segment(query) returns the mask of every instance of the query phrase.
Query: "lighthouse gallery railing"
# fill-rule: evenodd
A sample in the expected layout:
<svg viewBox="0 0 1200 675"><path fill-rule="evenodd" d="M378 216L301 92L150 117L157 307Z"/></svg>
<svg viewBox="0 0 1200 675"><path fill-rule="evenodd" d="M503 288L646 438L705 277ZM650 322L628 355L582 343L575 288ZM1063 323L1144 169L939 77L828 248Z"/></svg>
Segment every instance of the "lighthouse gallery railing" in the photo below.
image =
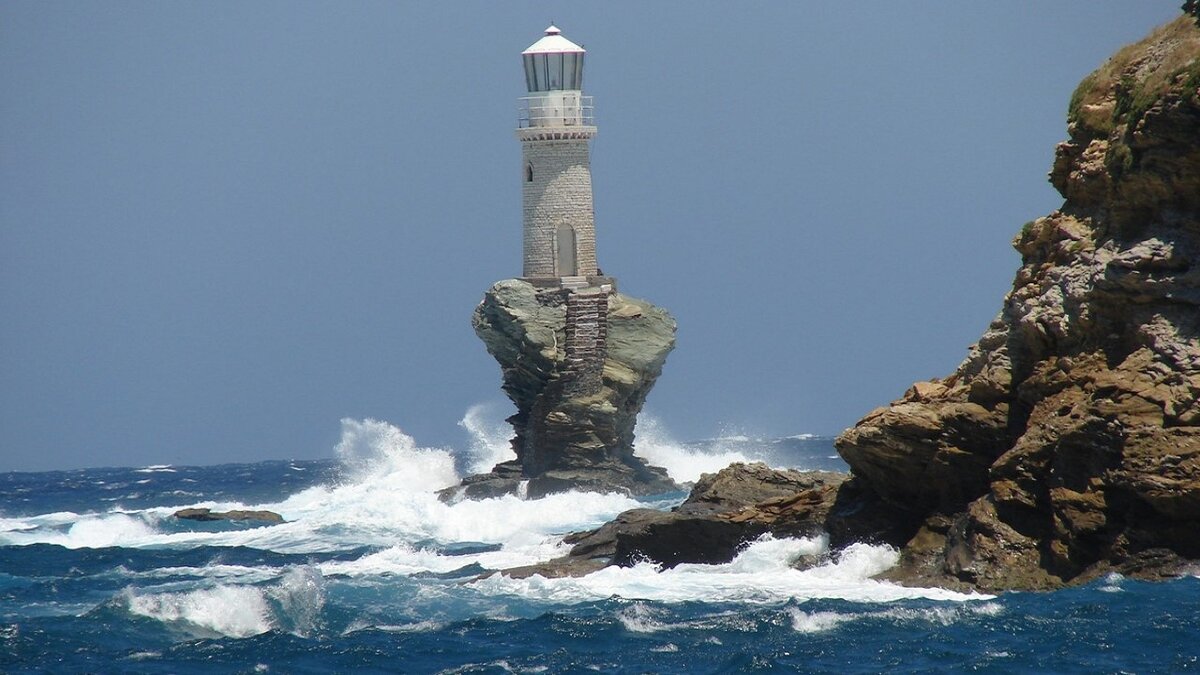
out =
<svg viewBox="0 0 1200 675"><path fill-rule="evenodd" d="M519 98L518 117L518 128L527 128L565 126L594 126L592 97L568 91L551 91L541 95Z"/></svg>

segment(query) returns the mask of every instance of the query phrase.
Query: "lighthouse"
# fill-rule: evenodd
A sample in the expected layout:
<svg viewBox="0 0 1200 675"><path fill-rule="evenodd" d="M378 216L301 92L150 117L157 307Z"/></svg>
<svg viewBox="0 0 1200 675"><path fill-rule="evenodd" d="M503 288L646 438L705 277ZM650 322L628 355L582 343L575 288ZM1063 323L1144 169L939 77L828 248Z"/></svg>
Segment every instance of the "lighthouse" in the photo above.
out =
<svg viewBox="0 0 1200 675"><path fill-rule="evenodd" d="M527 93L521 100L516 135L522 148L520 174L523 200L523 276L499 281L487 291L471 317L474 330L501 367L504 391L518 411L507 419L515 431L511 443L517 459L499 463L491 472L465 478L460 487L440 493L444 499L489 498L510 493L533 497L573 489L646 495L679 490L664 470L634 455L633 440L637 414L675 343L676 321L662 308L617 291L616 280L597 270L589 145L596 133L591 98L583 95L584 49L566 39L554 25L522 54Z"/></svg>
<svg viewBox="0 0 1200 675"><path fill-rule="evenodd" d="M522 147L523 245L523 278L542 286L555 282L567 287L585 285L589 278L597 276L593 201L588 143L596 133L593 118L592 97L583 95L582 88L585 50L564 37L558 28L551 25L542 37L522 53L528 95L520 99L517 135Z"/></svg>

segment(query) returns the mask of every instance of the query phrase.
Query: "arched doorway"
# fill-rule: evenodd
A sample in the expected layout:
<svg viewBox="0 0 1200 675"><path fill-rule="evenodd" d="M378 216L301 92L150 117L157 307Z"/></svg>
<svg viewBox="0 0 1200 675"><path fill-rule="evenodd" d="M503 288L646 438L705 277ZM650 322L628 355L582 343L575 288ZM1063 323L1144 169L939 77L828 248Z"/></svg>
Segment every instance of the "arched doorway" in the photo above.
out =
<svg viewBox="0 0 1200 675"><path fill-rule="evenodd" d="M559 224L556 231L557 267L557 276L575 276L577 272L576 234L573 228L566 224Z"/></svg>

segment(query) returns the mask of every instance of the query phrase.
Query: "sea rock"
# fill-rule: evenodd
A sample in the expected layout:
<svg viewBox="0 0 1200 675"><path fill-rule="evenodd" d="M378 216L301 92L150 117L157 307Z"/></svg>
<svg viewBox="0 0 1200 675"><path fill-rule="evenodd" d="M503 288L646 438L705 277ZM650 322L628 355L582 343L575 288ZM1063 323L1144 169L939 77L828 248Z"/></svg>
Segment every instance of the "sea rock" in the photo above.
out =
<svg viewBox="0 0 1200 675"><path fill-rule="evenodd" d="M541 288L521 279L499 281L487 293L473 315L474 330L501 367L504 391L518 408L508 420L516 433L511 443L518 460L498 466L490 473L467 478L462 485L442 492L443 499L476 498L516 492L523 485L529 498L566 490L617 491L635 495L659 494L680 489L662 470L633 455L634 428L637 415L675 343L675 320L663 309L604 287L585 289ZM581 318L571 327L567 316L573 312Z"/></svg>
<svg viewBox="0 0 1200 675"><path fill-rule="evenodd" d="M285 522L282 516L274 512L265 510L234 510L221 512L213 511L208 508L186 508L175 512L172 516L179 519L207 522L224 520L233 521L255 521L269 523L280 523Z"/></svg>
<svg viewBox="0 0 1200 675"><path fill-rule="evenodd" d="M650 561L669 568L684 563L716 564L730 562L747 543L765 534L794 537L820 536L828 531L834 548L856 541L900 543L890 507L873 496L860 494L843 473L773 469L761 463L736 463L714 474L703 474L684 503L668 512L644 508L627 511L595 530L569 535L564 541L574 546L567 556L537 565L507 570L503 573L517 578L538 574L548 577L575 576L588 573L609 565L629 566L641 561Z"/></svg>
<svg viewBox="0 0 1200 675"><path fill-rule="evenodd" d="M1066 200L1060 210L1029 223L1013 242L1023 261L999 315L954 374L932 383L917 383L900 400L871 412L835 442L863 490L883 501L913 525L892 578L903 582L989 589L1044 589L1086 581L1111 571L1151 577L1175 573L1200 556L1200 332L1200 28L1183 17L1120 52L1084 80L1070 102L1068 140L1058 146L1049 179Z"/></svg>

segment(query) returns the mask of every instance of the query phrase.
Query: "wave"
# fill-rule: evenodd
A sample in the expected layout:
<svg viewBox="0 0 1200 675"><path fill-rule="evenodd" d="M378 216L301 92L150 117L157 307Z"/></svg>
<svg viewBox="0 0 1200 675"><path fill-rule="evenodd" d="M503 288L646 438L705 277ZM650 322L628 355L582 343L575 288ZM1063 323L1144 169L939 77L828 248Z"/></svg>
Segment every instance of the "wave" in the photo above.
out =
<svg viewBox="0 0 1200 675"><path fill-rule="evenodd" d="M748 452L742 448L730 447L741 443L735 439L714 439L701 448L688 446L673 439L662 423L651 415L642 412L637 423L634 450L636 455L645 459L652 464L665 468L672 479L681 483L694 483L705 473L714 473L736 462L762 461L766 457L760 453Z"/></svg>
<svg viewBox="0 0 1200 675"><path fill-rule="evenodd" d="M158 532L144 515L120 513L81 516L73 513L58 513L31 517L15 522L9 521L0 532L0 544L19 545L38 543L53 544L73 549L84 548L102 548L116 546L128 546L135 547L149 543Z"/></svg>
<svg viewBox="0 0 1200 675"><path fill-rule="evenodd" d="M486 473L499 463L517 458L511 446L513 431L511 426L502 416L498 416L498 404L484 403L471 406L457 424L468 433L470 439L462 464L466 474Z"/></svg>
<svg viewBox="0 0 1200 675"><path fill-rule="evenodd" d="M327 552L369 546L395 550L361 563L363 569L393 566L392 573L410 573L417 570L443 572L475 563L490 569L530 564L561 554L561 535L598 526L619 513L646 504L622 495L568 492L528 502L513 496L445 505L434 491L458 483L454 454L448 449L423 447L397 427L379 420L342 420L342 437L335 450L343 469L339 481L307 488L275 503L206 502L99 515L62 513L0 521L0 544L52 543L69 548L241 546L284 553ZM215 529L176 521L171 515L182 506L210 508L219 511L238 509L275 511L285 517L285 523L259 527L227 526ZM499 545L503 548L470 556L409 555L432 543L474 542ZM487 428L480 415L467 414L464 424L478 430ZM490 438L492 455L481 455L487 463L495 457L495 438L481 433L480 438ZM343 573L358 573L349 565Z"/></svg>
<svg viewBox="0 0 1200 675"><path fill-rule="evenodd" d="M252 637L275 629L306 637L320 628L321 610L325 603L325 585L320 573L312 567L292 567L275 585L263 586L218 584L212 587L188 591L159 593L142 593L129 588L124 591L121 601L130 613L149 618L200 637L217 636L240 638Z"/></svg>
<svg viewBox="0 0 1200 675"><path fill-rule="evenodd" d="M893 608L881 611L860 613L821 611L807 613L796 607L789 608L793 630L802 633L816 633L830 631L846 623L867 620L883 620L895 623L926 623L941 626L948 626L960 621L980 617L995 617L1003 612L1002 606L995 602L974 602L948 607L906 608ZM991 596L977 596L973 599L987 598Z"/></svg>
<svg viewBox="0 0 1200 675"><path fill-rule="evenodd" d="M172 465L150 465L133 471L136 473L174 473L177 471Z"/></svg>
<svg viewBox="0 0 1200 675"><path fill-rule="evenodd" d="M609 567L583 577L549 579L536 575L521 580L497 574L470 584L484 594L508 595L544 602L571 604L613 597L671 603L694 601L713 602L780 602L792 599L830 598L867 602L884 602L916 598L955 601L976 600L991 597L936 589L903 587L869 578L895 565L899 553L891 547L860 544L850 545L828 563L805 570L794 569L790 564L803 556L828 554L827 538L778 539L766 535L749 545L730 563L719 565L682 564L665 570L648 562L628 567Z"/></svg>
<svg viewBox="0 0 1200 675"><path fill-rule="evenodd" d="M459 423L472 439L466 452L421 445L399 428L382 420L341 420L341 438L334 450L341 469L336 479L298 491L277 502L254 504L214 501L85 515L66 512L0 520L0 544L50 543L70 548L149 548L244 547L287 554L330 553L368 547L371 551L350 559L337 557L309 564L303 578L283 567L243 567L214 560L207 566L176 566L128 575L138 579L192 577L212 587L147 594L128 593L129 611L199 630L240 637L270 630L305 630L301 609L313 595L324 577L361 578L432 575L465 576L536 563L565 554L564 534L599 526L631 507L671 507L676 501L648 504L620 494L566 492L531 501L512 496L447 504L438 499L435 491L458 483L462 471L484 470L511 456L506 424L499 420L496 405L472 405ZM467 583L461 592L496 599L517 597L537 603L575 603L614 597L662 602L707 601L774 602L797 598L838 598L867 601L913 598L960 600L980 597L927 589L909 589L869 579L897 562L895 549L856 543L823 564L800 571L790 564L802 556L830 556L825 538L783 539L764 537L750 544L726 565L682 565L664 570L646 562L629 568L607 568L581 578L547 579L537 576L519 580L497 575ZM638 454L666 468L677 481L691 481L734 462L764 459L770 445L731 436L696 447L674 442L657 419L644 415L638 426ZM284 517L284 523L257 526L223 523L199 525L175 520L171 513L184 506L275 511ZM630 631L653 630L655 617L632 609L622 620ZM833 616L794 620L815 630L838 623ZM306 590L289 596L281 589L306 584ZM215 606L233 605L224 613Z"/></svg>
<svg viewBox="0 0 1200 675"><path fill-rule="evenodd" d="M369 418L361 421L344 417L341 421L342 436L334 452L350 480L357 483L386 481L389 489L407 492L431 492L457 484L460 478L456 470L452 452L445 449L419 447L414 439L389 423Z"/></svg>

